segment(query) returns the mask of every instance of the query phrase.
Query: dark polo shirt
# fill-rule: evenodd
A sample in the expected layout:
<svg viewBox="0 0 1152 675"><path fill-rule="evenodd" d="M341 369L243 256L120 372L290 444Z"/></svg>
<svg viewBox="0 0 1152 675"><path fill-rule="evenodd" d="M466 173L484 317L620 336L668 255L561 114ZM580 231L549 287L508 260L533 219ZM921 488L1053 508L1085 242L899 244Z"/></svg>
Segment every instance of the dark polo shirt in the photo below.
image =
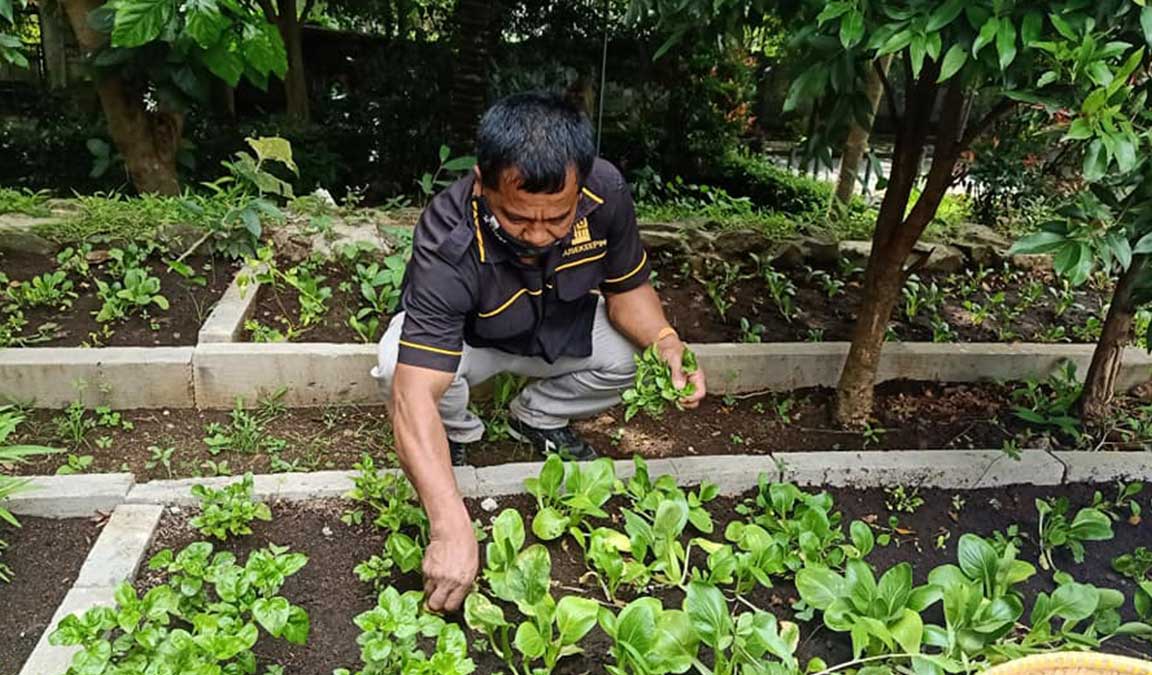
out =
<svg viewBox="0 0 1152 675"><path fill-rule="evenodd" d="M406 312L399 348L398 362L455 373L465 342L472 347L493 348L512 354L540 357L551 363L561 357L588 357L591 353L591 332L598 299L595 292L616 293L630 290L649 280L649 260L640 240L631 194L620 172L607 161L597 159L580 195L574 228L566 240L547 255L541 266L525 265L490 235L478 218L472 198L474 175L461 179L436 196L423 213L415 229L412 256L406 271L400 308Z"/></svg>

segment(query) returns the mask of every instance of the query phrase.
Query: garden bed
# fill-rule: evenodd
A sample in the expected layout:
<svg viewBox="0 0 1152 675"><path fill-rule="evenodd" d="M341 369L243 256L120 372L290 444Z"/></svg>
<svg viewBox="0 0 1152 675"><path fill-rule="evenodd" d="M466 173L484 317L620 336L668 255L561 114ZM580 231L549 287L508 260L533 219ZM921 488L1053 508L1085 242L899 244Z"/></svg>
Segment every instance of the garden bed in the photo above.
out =
<svg viewBox="0 0 1152 675"><path fill-rule="evenodd" d="M22 517L19 530L0 524L0 536L9 543L9 548L0 555L0 561L12 569L12 582L0 584L0 636L0 675L17 675L20 666L31 652L50 621L57 607L68 592L98 534L98 526L90 519L72 519L62 520Z"/></svg>
<svg viewBox="0 0 1152 675"><path fill-rule="evenodd" d="M687 342L738 342L849 341L862 295L862 268L845 258L836 266L774 269L770 266L757 270L750 260L706 264L699 270L681 258L662 253L655 261L656 281L669 319ZM1098 338L1105 305L1110 300L1110 287L1093 283L1072 290L1048 272L1004 266L970 268L951 274L919 272L910 280L892 318L890 337L904 341L943 342L1093 342Z"/></svg>
<svg viewBox="0 0 1152 675"><path fill-rule="evenodd" d="M1135 397L1120 397L1114 427L1078 438L1060 426L1074 390L1057 377L1049 385L1030 384L891 382L877 386L876 418L862 430L842 430L829 421L834 391L815 388L784 393L734 397L711 396L694 412L669 411L659 419L641 414L626 422L622 406L574 425L604 457L627 458L635 454L650 458L741 453L759 455L800 451L1002 449L1011 454L1020 448L1141 450L1152 441L1152 406ZM330 406L319 408L286 408L271 396L251 408L216 411L188 409L140 410L87 410L76 404L64 411L34 410L17 434L18 441L63 447L67 454L34 459L15 468L23 475L54 473L61 464L88 472L133 472L139 481L196 476L351 468L365 451L378 455L394 448L385 406ZM488 426L486 439L468 450L470 462L478 466L539 460L530 446L511 441L505 432L506 408L484 399L476 404ZM1029 423L1022 416L1034 413L1039 422Z"/></svg>
<svg viewBox="0 0 1152 675"><path fill-rule="evenodd" d="M287 672L326 673L339 666L356 669L361 660L354 617L375 607L378 591L353 575L353 567L381 551L387 533L367 525L347 525L340 520L348 502L274 504L271 522L257 522L251 535L215 545L236 554L241 564L253 552L275 543L307 556L308 563L284 583L282 595L308 612L312 628L306 645L294 645L282 640L262 639L254 650L261 666L278 663ZM1072 512L1093 503L1094 486L1074 485L1061 488L1011 487L968 491L917 489L911 486L864 490L830 489L843 529L854 519L871 525L874 537L890 536L888 545L878 545L865 560L880 573L901 563L911 564L914 584L926 584L929 570L955 561L961 533L975 533L992 540L996 531L1006 532L1015 525L1021 534L1019 559L1034 564L1038 561L1036 499L1058 495L1069 500ZM812 621L797 618L793 606L799 595L793 581L779 578L771 589L758 584L743 595L744 602L729 601L727 609L734 614L748 611L749 604L800 626L800 642L795 654L802 665L815 656L833 665L853 658L849 636L821 626L818 613ZM1120 613L1125 621L1137 619L1131 604L1136 582L1112 570L1112 559L1148 542L1148 523L1130 524L1121 517L1115 522L1113 539L1089 542L1083 563L1075 563L1065 549L1052 557L1059 569L1072 575L1077 582L1121 591L1127 599ZM568 536L545 543L551 558L551 594L556 598L573 595L589 598L616 612L626 603L643 594L658 599L665 608L679 608L686 594L679 588L656 585L642 593L621 588L615 605L608 602L573 540ZM601 673L611 662L612 639L597 625L579 643L585 654L561 660L555 673ZM177 550L202 537L188 526L188 512L171 514L163 520L149 556L169 547ZM722 542L727 523L746 519L736 507L756 495L755 491L734 498L720 497L706 505L716 526L711 538ZM478 674L508 670L490 648L480 649L481 635L468 629L462 613L444 617L465 630ZM1056 588L1050 571L1040 570L1019 587L1027 617L1038 593L1050 593ZM538 542L529 525L535 510L534 498L526 496L499 497L497 507L522 513L527 534L525 547ZM1104 650L1127 655L1152 656L1150 643L1120 636L1106 643ZM587 520L589 527L601 525L622 529L621 507L633 508L620 496L606 504L608 518ZM382 578L379 583L402 592L422 589L418 572ZM469 511L487 530L494 514L481 509L478 500L468 500ZM938 603L923 612L924 622L943 624L944 618ZM163 581L162 574L146 573L136 586L147 589ZM697 547L689 563L705 570L706 559ZM509 619L516 622L516 609L501 602ZM712 652L703 647L699 658L709 664ZM683 537L701 535L690 524ZM434 649L432 639L419 641L426 650ZM1107 500L1115 495L1110 486L1103 491ZM481 569L485 567L483 543Z"/></svg>
<svg viewBox="0 0 1152 675"><path fill-rule="evenodd" d="M232 280L236 266L224 259L205 256L188 257L178 271L163 258L129 247L123 262L111 257L109 251L67 249L60 258L24 253L0 252L0 280L7 276L7 285L0 294L0 346L96 347L117 346L175 346L196 344L199 328ZM139 292L130 298L117 298L117 288L138 288ZM97 282L109 283L109 290L102 291ZM143 280L139 286L132 284L135 279Z"/></svg>

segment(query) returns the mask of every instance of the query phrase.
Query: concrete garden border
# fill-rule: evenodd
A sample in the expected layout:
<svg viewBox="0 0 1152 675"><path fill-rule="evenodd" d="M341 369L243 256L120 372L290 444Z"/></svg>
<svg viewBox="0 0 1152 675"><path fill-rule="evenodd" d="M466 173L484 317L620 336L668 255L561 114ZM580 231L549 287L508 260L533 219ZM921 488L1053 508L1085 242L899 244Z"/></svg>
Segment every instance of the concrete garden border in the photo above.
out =
<svg viewBox="0 0 1152 675"><path fill-rule="evenodd" d="M752 455L699 456L648 460L651 475L672 474L682 486L709 480L716 483L723 495L734 495L756 486L759 473L767 473L770 479L794 482L802 486L863 487L894 485L963 489L1026 484L1052 486L1076 482L1109 482L1120 478L1152 480L1152 452L1109 453L1025 451L1014 461L999 450L972 450L968 451L811 452ZM152 541L166 506L194 504L189 488L198 483L218 486L235 481L236 477L170 480L133 484L131 474L34 478L35 492L18 495L6 504L16 513L72 518L112 509L112 516L90 552L76 580L19 675L41 675L65 671L76 649L48 645L48 634L65 615L97 606L113 606L115 585L133 579ZM342 498L353 485L353 471L326 471L311 473L258 475L254 477L254 498L267 501L293 502ZM523 480L538 474L543 462L527 462L488 467L463 467L456 470L458 486L465 497L500 497L524 493ZM616 460L617 475L623 479L633 475L632 460Z"/></svg>
<svg viewBox="0 0 1152 675"><path fill-rule="evenodd" d="M238 395L253 403L259 394L286 388L285 404L296 408L332 404L380 404L379 384L368 374L376 360L376 345L321 343L243 343L209 342L192 347L56 348L27 348L0 350L0 401L34 402L39 407L60 408L79 398L88 405L107 405L117 408L232 408ZM1075 363L1081 376L1086 372L1094 345L889 343L884 347L877 382L901 379L949 382L966 382L1047 377L1065 360ZM712 343L692 345L709 375L710 391L721 394L835 385L849 348L848 342L821 343ZM1152 356L1132 346L1126 349L1117 385L1124 390L1152 378Z"/></svg>

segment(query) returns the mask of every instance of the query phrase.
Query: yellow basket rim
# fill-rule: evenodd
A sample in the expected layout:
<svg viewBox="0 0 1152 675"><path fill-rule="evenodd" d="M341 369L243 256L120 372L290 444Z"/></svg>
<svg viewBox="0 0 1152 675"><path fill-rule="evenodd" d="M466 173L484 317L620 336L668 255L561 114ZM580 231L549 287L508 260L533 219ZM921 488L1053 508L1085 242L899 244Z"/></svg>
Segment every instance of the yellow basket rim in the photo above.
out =
<svg viewBox="0 0 1152 675"><path fill-rule="evenodd" d="M1152 661L1117 655L1092 652L1058 652L1032 655L1002 664L985 671L985 675L1152 675Z"/></svg>

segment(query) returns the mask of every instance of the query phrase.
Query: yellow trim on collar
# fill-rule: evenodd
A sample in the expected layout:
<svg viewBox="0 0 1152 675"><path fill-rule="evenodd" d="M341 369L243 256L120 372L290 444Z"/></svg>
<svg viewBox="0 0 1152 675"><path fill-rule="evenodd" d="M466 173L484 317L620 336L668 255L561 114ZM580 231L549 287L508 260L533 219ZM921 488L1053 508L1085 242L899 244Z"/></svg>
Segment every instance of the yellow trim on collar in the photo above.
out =
<svg viewBox="0 0 1152 675"><path fill-rule="evenodd" d="M610 279L605 279L603 283L617 283L626 280L639 272L643 268L647 261L647 255L646 251L643 251L642 259L638 265L630 272L622 276Z"/></svg>
<svg viewBox="0 0 1152 675"><path fill-rule="evenodd" d="M400 345L435 353L451 356L461 356L463 351L448 350L425 345L418 344L403 340L399 340Z"/></svg>
<svg viewBox="0 0 1152 675"><path fill-rule="evenodd" d="M554 271L557 272L586 263L595 261L605 257L607 252L606 251L597 255L566 263L557 266Z"/></svg>
<svg viewBox="0 0 1152 675"><path fill-rule="evenodd" d="M476 230L476 235L477 239L479 256L480 262L486 262L486 258L485 249L478 216L478 206L476 201L473 197L472 204L473 218Z"/></svg>
<svg viewBox="0 0 1152 675"><path fill-rule="evenodd" d="M476 314L480 318L489 318L502 312L510 306L519 298L526 293L535 296L540 296L543 290L531 290L526 288L522 288L513 295L499 307L491 311Z"/></svg>
<svg viewBox="0 0 1152 675"><path fill-rule="evenodd" d="M598 204L603 204L604 200L600 197L592 192L586 187L582 188L582 192Z"/></svg>

